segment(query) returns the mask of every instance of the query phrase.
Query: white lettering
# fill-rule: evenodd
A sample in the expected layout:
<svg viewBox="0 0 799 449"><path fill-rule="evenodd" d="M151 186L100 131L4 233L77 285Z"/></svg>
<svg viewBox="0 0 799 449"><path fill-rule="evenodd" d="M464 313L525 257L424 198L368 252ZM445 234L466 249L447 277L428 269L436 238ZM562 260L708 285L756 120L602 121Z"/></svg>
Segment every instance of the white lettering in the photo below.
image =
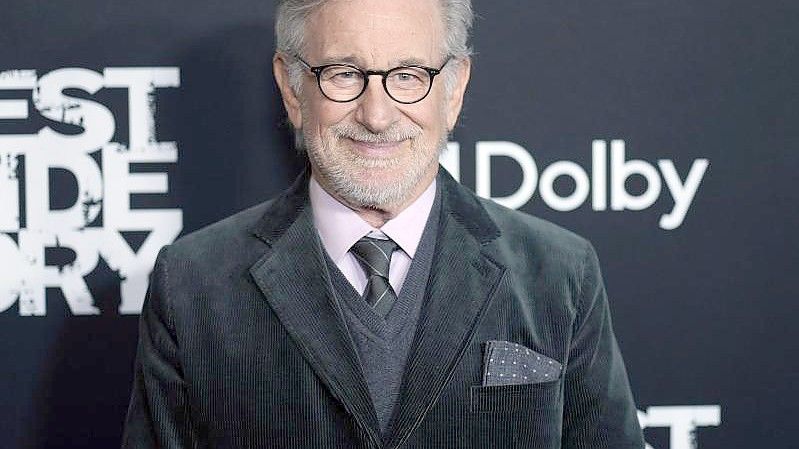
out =
<svg viewBox="0 0 799 449"><path fill-rule="evenodd" d="M8 268L0 271L0 313L18 303L20 316L46 315L46 288L60 289L71 312L76 315L100 314L84 278L97 268L101 256L121 278L120 314L139 313L143 301L149 273L160 248L174 240L182 230L182 212L178 209L132 209L130 196L140 194L165 194L169 192L168 175L161 172L131 173L130 164L175 163L179 159L175 142L157 142L155 130L155 88L179 86L179 69L171 67L141 68L106 69L103 75L90 70L73 68L57 69L37 79L35 71L23 70L0 72L0 89L31 90L31 99L38 112L46 118L78 128L81 132L65 134L47 126L31 135L0 135L0 231L14 234L0 234L0 258ZM68 89L77 89L92 95L103 88L127 88L130 146L110 141L116 132L116 119L107 107L95 101L63 94ZM50 190L50 177L54 170L60 170L72 176L78 188L76 198L64 198L65 192ZM24 119L28 117L27 100L3 100L0 104L0 119ZM54 247L74 256L74 261L58 266L49 265L45 259L46 251ZM146 238L135 252L120 233L126 231L147 232ZM21 179L25 182L25 221L21 224L19 195ZM50 208L53 193L69 206L55 210ZM19 174L20 161L24 162L24 177Z"/></svg>
<svg viewBox="0 0 799 449"><path fill-rule="evenodd" d="M625 160L625 144L623 140L612 140L611 145L611 209L619 211L627 209L632 210L642 210L651 206L659 197L661 190L661 180L657 171L653 166L642 160ZM626 191L625 182L633 174L642 175L646 180L647 187L642 194L638 196L631 195Z"/></svg>
<svg viewBox="0 0 799 449"><path fill-rule="evenodd" d="M592 208L596 211L603 211L607 209L607 168L606 164L607 156L607 143L603 140L594 140L592 143Z"/></svg>
<svg viewBox="0 0 799 449"><path fill-rule="evenodd" d="M54 231L82 229L96 218L100 211L103 194L102 173L94 160L84 152L60 152L30 151L25 155L26 205L27 229L33 229ZM78 186L78 194L70 207L62 210L50 210L49 172L51 168L65 169L74 176Z"/></svg>
<svg viewBox="0 0 799 449"><path fill-rule="evenodd" d="M557 161L546 168L541 175L540 182L540 190L542 199L552 208L559 211L570 211L575 209L581 205L587 199L590 189L590 182L587 174L580 166L573 162L569 161ZM554 190L554 180L561 176L567 176L572 178L575 183L575 189L568 197L560 197Z"/></svg>
<svg viewBox="0 0 799 449"><path fill-rule="evenodd" d="M697 159L693 163L686 178L685 183L681 183L679 176L672 161L668 160L659 160L658 164L662 173L667 186L674 200L675 205L671 212L662 216L659 223L660 227L667 230L675 229L681 225L697 191L709 163L708 159Z"/></svg>
<svg viewBox="0 0 799 449"><path fill-rule="evenodd" d="M556 161L544 169L539 178L538 166L530 153L518 144L502 141L482 141L476 143L476 179L475 192L481 197L491 199L507 207L518 209L525 205L533 196L536 189L540 189L542 201L552 209L559 211L577 210L591 195L592 209L596 211L607 211L609 200L612 211L643 210L652 206L662 194L663 179L674 202L671 212L662 215L658 226L665 230L672 230L681 226L692 204L709 164L708 159L695 159L683 183L671 159L658 160L657 167L643 160L627 160L624 140L611 140L610 145L610 166L608 170L607 141L595 139L592 143L591 177L578 163L570 161ZM492 197L492 159L496 156L509 157L517 163L522 171L522 183L513 194L502 197ZM440 158L441 164L459 180L460 144L452 141ZM575 190L566 196L560 196L554 189L555 179L565 175L574 181ZM633 175L640 175L645 182L645 189L635 196L626 189L626 181ZM608 195L608 175L610 179L610 194Z"/></svg>
<svg viewBox="0 0 799 449"><path fill-rule="evenodd" d="M538 180L538 170L534 159L525 149L517 144L510 142L496 141L498 142L478 142L476 146L476 192L479 196L492 199L502 205L510 208L517 209L525 205L534 194ZM519 165L522 171L522 182L517 191L510 195L503 197L491 197L491 159L495 156L502 156L511 158Z"/></svg>
<svg viewBox="0 0 799 449"><path fill-rule="evenodd" d="M33 91L33 103L43 116L55 121L76 126L83 129L83 133L72 135L61 134L46 126L39 133L39 151L49 154L56 152L93 152L107 142L113 137L115 126L114 116L104 105L90 100L68 96L61 93L66 89L78 89L92 95L103 87L103 76L88 69L66 68L52 71L39 79L38 86Z"/></svg>
<svg viewBox="0 0 799 449"><path fill-rule="evenodd" d="M129 113L129 132L130 138L129 147L134 151L156 143L155 120L156 107L155 96L155 88L178 87L180 83L179 70L173 67L151 68L136 67L134 68L108 68L104 71L106 83L106 87L117 88L124 88L128 89Z"/></svg>
<svg viewBox="0 0 799 449"><path fill-rule="evenodd" d="M448 142L447 147L439 156L439 162L451 175L455 180L460 181L460 144L456 142Z"/></svg>
<svg viewBox="0 0 799 449"><path fill-rule="evenodd" d="M698 427L717 426L721 424L721 408L717 405L705 405L703 406L658 406L648 407L646 412L638 411L638 418L642 429L654 427L664 427L669 428L670 442L670 449L699 449L696 433ZM654 449L648 443L646 449Z"/></svg>

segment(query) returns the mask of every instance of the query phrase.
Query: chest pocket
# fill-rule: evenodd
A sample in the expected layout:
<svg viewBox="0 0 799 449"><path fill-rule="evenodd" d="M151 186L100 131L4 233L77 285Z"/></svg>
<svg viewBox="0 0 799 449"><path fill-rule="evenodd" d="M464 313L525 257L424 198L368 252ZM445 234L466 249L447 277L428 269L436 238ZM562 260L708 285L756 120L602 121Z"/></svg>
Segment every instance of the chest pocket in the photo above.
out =
<svg viewBox="0 0 799 449"><path fill-rule="evenodd" d="M472 386L470 390L470 413L511 413L521 410L543 410L560 407L560 380L538 383L490 386Z"/></svg>
<svg viewBox="0 0 799 449"><path fill-rule="evenodd" d="M560 448L562 421L562 378L554 381L526 384L487 386L471 386L470 397L471 442L475 448L491 447L504 448L533 448L537 449Z"/></svg>

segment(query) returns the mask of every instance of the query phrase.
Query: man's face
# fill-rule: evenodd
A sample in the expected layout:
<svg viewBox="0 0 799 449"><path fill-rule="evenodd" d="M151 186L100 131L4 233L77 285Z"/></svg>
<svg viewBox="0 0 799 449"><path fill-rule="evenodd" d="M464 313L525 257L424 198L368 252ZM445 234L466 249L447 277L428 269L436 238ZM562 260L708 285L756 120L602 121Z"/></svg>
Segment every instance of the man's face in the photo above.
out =
<svg viewBox="0 0 799 449"><path fill-rule="evenodd" d="M308 71L304 71L300 98L292 99L293 93L280 86L292 124L302 132L314 176L321 185L352 206L385 209L403 207L425 189L437 173L439 151L445 147L448 130L455 124L468 78L468 63L447 68L458 70L458 81L450 96L444 89L444 73L435 78L429 96L416 104L401 104L391 99L385 91L379 76L370 76L366 91L356 100L346 103L337 103L325 98L319 90L314 76ZM439 68L443 63L444 28L438 2L434 0L393 1L389 0L331 0L314 12L307 21L305 33L305 50L301 56L312 66L341 62L349 63L364 69L387 70L411 61L419 65Z"/></svg>

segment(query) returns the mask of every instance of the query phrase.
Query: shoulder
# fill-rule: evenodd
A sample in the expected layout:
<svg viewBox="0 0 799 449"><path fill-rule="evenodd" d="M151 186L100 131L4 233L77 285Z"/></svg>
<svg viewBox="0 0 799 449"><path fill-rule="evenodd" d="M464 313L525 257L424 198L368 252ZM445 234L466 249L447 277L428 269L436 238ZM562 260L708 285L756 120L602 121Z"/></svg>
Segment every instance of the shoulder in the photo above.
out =
<svg viewBox="0 0 799 449"><path fill-rule="evenodd" d="M168 247L169 257L176 260L190 261L205 260L219 260L228 254L242 254L257 241L252 233L253 229L262 218L275 200L272 199L251 207L180 237Z"/></svg>
<svg viewBox="0 0 799 449"><path fill-rule="evenodd" d="M587 263L596 254L588 240L567 229L543 219L501 205L492 200L478 197L474 192L457 182L442 169L440 178L447 203L447 210L452 212L470 233L486 246L487 253L499 263L511 269L510 274L533 279L539 274L572 283L579 282Z"/></svg>
<svg viewBox="0 0 799 449"><path fill-rule="evenodd" d="M492 244L492 252L497 262L506 267L512 285L533 297L548 298L545 302L549 312L560 308L578 322L598 296L591 293L602 284L599 262L593 246L586 238L551 222L519 211L509 209L489 200L480 200L486 211L499 229L499 236Z"/></svg>
<svg viewBox="0 0 799 449"><path fill-rule="evenodd" d="M545 260L554 263L562 263L573 269L581 269L587 259L593 257L594 251L593 247L587 239L571 231L551 222L529 214L502 206L491 200L479 199L482 205L500 231L499 243L504 250L519 256L526 255L533 256L540 261Z"/></svg>

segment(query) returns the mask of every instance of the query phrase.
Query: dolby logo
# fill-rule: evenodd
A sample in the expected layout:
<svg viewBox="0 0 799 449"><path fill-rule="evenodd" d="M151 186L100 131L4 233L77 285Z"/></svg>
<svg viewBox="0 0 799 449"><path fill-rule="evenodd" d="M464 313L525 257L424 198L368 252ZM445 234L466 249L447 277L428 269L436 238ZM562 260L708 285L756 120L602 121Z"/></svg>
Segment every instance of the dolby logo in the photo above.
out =
<svg viewBox="0 0 799 449"><path fill-rule="evenodd" d="M709 164L709 160L701 158L693 161L687 174L680 175L671 159L660 159L654 164L641 160L627 158L624 140L612 140L609 145L605 140L594 140L592 144L592 160L590 172L576 162L565 160L557 161L545 167L539 167L531 153L518 144L505 141L479 141L475 147L475 191L479 196L491 199L509 208L517 209L529 202L537 191L545 204L553 210L570 211L577 209L589 200L593 211L638 211L650 208L664 193L668 195L672 206L662 214L659 220L659 227L665 230L672 230L681 226L690 209ZM509 195L500 197L492 197L492 160L499 157L510 158L521 168L522 180L516 191ZM456 179L460 180L460 143L450 142L447 149L441 156L440 162ZM633 176L640 176L644 182L643 191L632 193L627 190L626 181ZM574 187L569 193L556 192L555 181L562 177L569 178Z"/></svg>

